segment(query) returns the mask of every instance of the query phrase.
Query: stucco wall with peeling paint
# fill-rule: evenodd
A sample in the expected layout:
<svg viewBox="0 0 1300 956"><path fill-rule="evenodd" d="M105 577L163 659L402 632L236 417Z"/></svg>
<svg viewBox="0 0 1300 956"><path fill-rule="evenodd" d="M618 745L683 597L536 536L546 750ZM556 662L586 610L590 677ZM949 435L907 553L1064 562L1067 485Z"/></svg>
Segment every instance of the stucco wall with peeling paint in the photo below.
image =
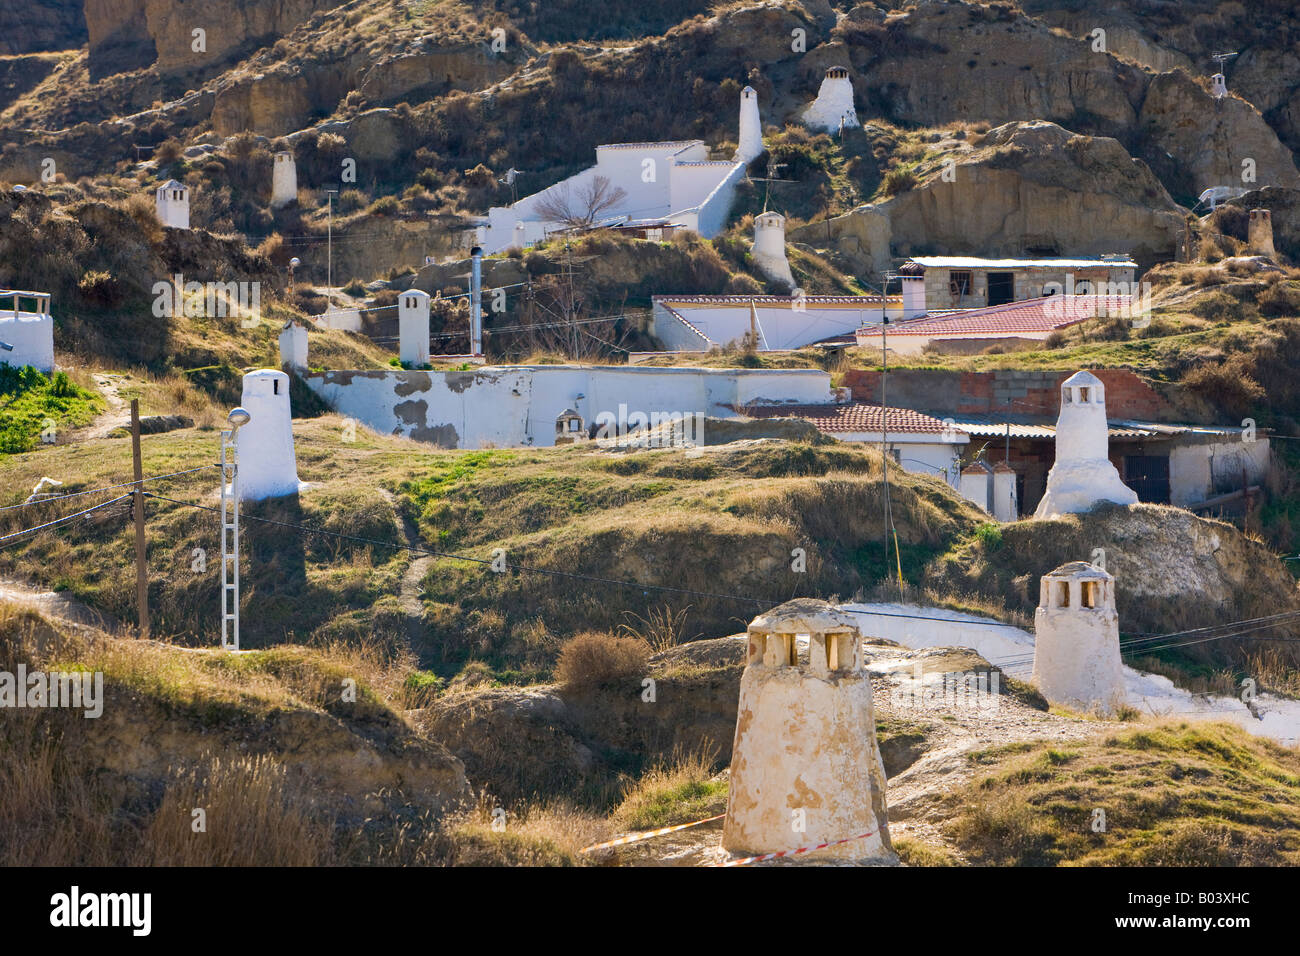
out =
<svg viewBox="0 0 1300 956"><path fill-rule="evenodd" d="M834 401L829 373L819 370L765 370L604 366L501 366L462 371L425 371L397 370L331 371L306 377L306 383L336 411L384 434L398 434L447 447L461 448L553 446L556 417L567 408L576 409L589 427L603 411L617 416L621 404L631 412L696 414L719 418L738 417L734 408L753 403L819 404Z"/></svg>

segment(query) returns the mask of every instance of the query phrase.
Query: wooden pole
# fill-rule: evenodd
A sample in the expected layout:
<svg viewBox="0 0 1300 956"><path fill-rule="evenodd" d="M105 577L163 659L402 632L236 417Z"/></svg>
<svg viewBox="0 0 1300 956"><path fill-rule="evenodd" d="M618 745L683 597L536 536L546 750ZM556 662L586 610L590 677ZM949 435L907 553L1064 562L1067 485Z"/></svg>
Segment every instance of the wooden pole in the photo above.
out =
<svg viewBox="0 0 1300 956"><path fill-rule="evenodd" d="M148 638L150 634L150 625L148 607L148 585L143 497L143 484L139 406L138 399L131 399L131 430L134 478L133 507L135 530L135 542L139 637Z"/></svg>

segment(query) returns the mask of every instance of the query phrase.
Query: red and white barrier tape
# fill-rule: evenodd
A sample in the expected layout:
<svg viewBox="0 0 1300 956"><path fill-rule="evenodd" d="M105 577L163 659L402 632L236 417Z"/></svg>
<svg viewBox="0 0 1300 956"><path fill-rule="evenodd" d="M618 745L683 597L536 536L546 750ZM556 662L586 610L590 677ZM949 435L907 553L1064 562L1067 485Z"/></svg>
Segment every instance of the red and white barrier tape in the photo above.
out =
<svg viewBox="0 0 1300 956"><path fill-rule="evenodd" d="M877 831L871 831L860 835L801 848L764 854L725 862L716 865L722 867L734 867L789 856L793 856L824 849L862 839L872 835Z"/></svg>
<svg viewBox="0 0 1300 956"><path fill-rule="evenodd" d="M689 828L722 819L727 815L723 813L715 816L694 822L666 827L650 831L626 836L610 841L589 846L579 852L584 853L611 847L629 844L672 832Z"/></svg>

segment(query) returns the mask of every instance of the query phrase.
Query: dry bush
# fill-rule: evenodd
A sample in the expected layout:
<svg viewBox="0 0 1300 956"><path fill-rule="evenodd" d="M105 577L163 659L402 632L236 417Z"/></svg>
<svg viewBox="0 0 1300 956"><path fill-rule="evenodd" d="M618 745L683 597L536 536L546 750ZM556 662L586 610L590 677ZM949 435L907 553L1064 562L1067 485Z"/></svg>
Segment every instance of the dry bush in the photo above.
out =
<svg viewBox="0 0 1300 956"><path fill-rule="evenodd" d="M621 637L605 632L588 631L574 636L561 647L555 673L558 681L568 688L589 687L613 683L644 675L652 648L645 640L634 637Z"/></svg>
<svg viewBox="0 0 1300 956"><path fill-rule="evenodd" d="M620 630L625 631L627 635L645 641L655 654L671 649L692 638L684 638L685 624L690 607L686 607L676 612L666 605L659 608L650 608L644 617L630 611L624 613L636 623L620 625Z"/></svg>
<svg viewBox="0 0 1300 956"><path fill-rule="evenodd" d="M140 229L150 244L159 244L163 238L163 227L157 216L155 202L152 196L135 192L119 203L118 207L128 214Z"/></svg>
<svg viewBox="0 0 1300 956"><path fill-rule="evenodd" d="M1268 317L1293 316L1300 315L1300 289L1295 284L1281 282L1279 274L1271 274L1267 286L1258 296L1256 301L1261 314Z"/></svg>
<svg viewBox="0 0 1300 956"><path fill-rule="evenodd" d="M1180 379L1179 384L1212 402L1220 408L1234 415L1244 415L1267 397L1266 391L1249 372L1249 356L1238 354L1221 363L1205 363L1189 369Z"/></svg>

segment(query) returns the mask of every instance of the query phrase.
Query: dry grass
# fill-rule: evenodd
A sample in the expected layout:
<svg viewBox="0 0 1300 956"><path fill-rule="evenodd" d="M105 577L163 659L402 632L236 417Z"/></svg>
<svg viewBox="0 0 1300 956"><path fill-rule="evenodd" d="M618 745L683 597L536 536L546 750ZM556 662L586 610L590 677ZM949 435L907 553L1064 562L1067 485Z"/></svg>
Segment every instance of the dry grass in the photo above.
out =
<svg viewBox="0 0 1300 956"><path fill-rule="evenodd" d="M507 812L487 800L481 802L473 811L448 821L441 834L439 852L449 865L468 866L585 866L590 860L579 852L584 848L607 838L610 832L608 821L563 803L526 805Z"/></svg>
<svg viewBox="0 0 1300 956"><path fill-rule="evenodd" d="M727 774L718 774L716 753L675 751L667 760L651 766L642 777L625 785L621 801L611 816L611 820L620 831L645 830L703 819L725 811L728 789Z"/></svg>
<svg viewBox="0 0 1300 956"><path fill-rule="evenodd" d="M569 689L602 686L621 682L644 675L652 647L644 640L636 637L618 636L603 632L585 632L575 636L561 646L556 667L556 679Z"/></svg>

